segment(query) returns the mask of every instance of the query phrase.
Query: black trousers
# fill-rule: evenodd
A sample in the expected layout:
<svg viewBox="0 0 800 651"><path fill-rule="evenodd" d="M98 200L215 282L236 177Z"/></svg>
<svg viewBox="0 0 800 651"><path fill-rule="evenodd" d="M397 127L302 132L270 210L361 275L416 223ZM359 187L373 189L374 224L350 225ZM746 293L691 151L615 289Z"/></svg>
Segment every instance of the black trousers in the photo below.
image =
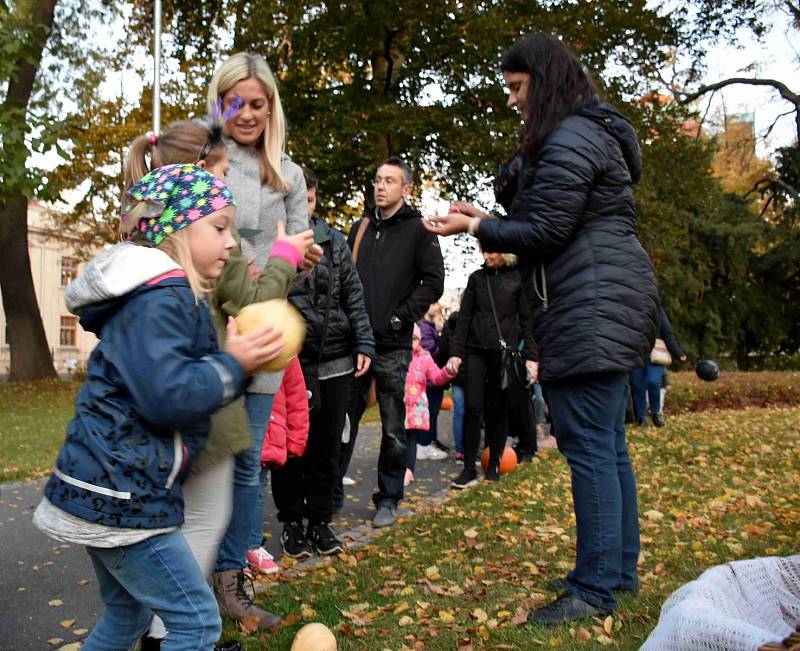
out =
<svg viewBox="0 0 800 651"><path fill-rule="evenodd" d="M278 518L280 522L301 521L305 517L310 521L330 522L332 518L335 488L338 482L338 463L341 446L341 438L346 412L352 389L353 375L349 374L320 381L320 408L311 413L309 435L304 457L290 458L284 466L272 472L272 493L278 512Z"/></svg>
<svg viewBox="0 0 800 651"><path fill-rule="evenodd" d="M466 356L465 408L464 425L464 464L467 469L473 468L478 452L481 423L485 420L486 443L490 450L490 467L498 463L504 449L507 433L507 391L500 390L500 352L488 350L468 350Z"/></svg>
<svg viewBox="0 0 800 651"><path fill-rule="evenodd" d="M404 427L405 413L404 397L406 376L411 356L411 350L379 351L367 374L355 380L350 408L350 440L342 448L339 469L339 479L335 499L336 506L340 506L343 499L341 480L346 474L356 442L360 421L367 406L369 391L373 378L376 383L376 395L381 417L382 435L378 464L378 490L373 496L373 502L377 506L387 503L396 505L403 497L403 482L405 471L406 436Z"/></svg>

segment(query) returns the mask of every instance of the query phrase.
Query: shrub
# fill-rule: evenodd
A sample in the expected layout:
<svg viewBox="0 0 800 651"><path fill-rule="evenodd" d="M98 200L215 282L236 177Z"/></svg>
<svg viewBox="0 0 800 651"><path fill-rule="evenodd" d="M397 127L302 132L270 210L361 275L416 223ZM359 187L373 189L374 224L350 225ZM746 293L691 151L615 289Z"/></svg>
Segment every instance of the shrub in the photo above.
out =
<svg viewBox="0 0 800 651"><path fill-rule="evenodd" d="M800 406L800 372L776 372L723 372L719 379L714 382L703 382L692 372L669 373L669 378L673 385L666 398L667 410L671 412L694 412L710 410Z"/></svg>

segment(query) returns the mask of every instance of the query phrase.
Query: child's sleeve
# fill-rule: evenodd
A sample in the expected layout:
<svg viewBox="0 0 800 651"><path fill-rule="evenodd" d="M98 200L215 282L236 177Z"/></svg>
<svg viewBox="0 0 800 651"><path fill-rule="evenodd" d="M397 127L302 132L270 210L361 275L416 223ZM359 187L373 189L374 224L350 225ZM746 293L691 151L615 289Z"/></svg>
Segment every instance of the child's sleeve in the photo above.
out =
<svg viewBox="0 0 800 651"><path fill-rule="evenodd" d="M236 316L243 307L252 303L278 298L286 298L291 284L297 275L296 266L289 260L279 255L271 255L257 280L252 280L246 258L242 254L238 245L231 253L220 278L216 291L216 295L221 309L225 315ZM234 237L239 243L238 232Z"/></svg>
<svg viewBox="0 0 800 651"><path fill-rule="evenodd" d="M244 392L247 377L241 365L228 353L218 352L198 358L195 341L196 325L191 309L207 309L205 305L187 306L184 298L169 290L157 289L130 300L119 316L123 324L101 341L106 357L121 377L121 382L130 393L143 417L160 428L171 429L191 424L206 418Z"/></svg>
<svg viewBox="0 0 800 651"><path fill-rule="evenodd" d="M428 357L428 360L426 364L426 378L429 383L435 386L440 386L446 384L455 377L456 373L450 372L446 367L440 368L437 366L432 358Z"/></svg>

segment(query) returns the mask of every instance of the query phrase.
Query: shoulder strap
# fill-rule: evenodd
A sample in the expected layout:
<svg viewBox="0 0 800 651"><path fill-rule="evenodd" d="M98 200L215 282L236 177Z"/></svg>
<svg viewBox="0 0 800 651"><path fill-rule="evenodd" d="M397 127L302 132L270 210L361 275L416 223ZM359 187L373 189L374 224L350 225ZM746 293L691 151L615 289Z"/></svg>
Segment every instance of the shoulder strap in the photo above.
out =
<svg viewBox="0 0 800 651"><path fill-rule="evenodd" d="M494 300L489 275L485 275L489 297L490 304L492 311L496 327L498 333L498 337L500 345L503 349L507 347L506 341L504 339L501 331Z"/></svg>
<svg viewBox="0 0 800 651"><path fill-rule="evenodd" d="M367 227L369 223L369 218L363 217L359 225L355 240L352 255L354 265L357 261L358 255L361 242Z"/></svg>

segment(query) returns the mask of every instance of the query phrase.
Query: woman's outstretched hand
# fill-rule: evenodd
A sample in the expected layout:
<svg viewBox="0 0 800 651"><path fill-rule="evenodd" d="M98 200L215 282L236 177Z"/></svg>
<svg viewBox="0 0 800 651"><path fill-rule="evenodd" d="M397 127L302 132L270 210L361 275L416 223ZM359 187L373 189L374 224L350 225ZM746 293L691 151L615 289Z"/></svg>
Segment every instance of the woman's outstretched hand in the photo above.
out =
<svg viewBox="0 0 800 651"><path fill-rule="evenodd" d="M422 221L423 225L429 232L444 236L467 232L467 228L472 217L460 212L451 212L447 215L436 215L424 217Z"/></svg>

